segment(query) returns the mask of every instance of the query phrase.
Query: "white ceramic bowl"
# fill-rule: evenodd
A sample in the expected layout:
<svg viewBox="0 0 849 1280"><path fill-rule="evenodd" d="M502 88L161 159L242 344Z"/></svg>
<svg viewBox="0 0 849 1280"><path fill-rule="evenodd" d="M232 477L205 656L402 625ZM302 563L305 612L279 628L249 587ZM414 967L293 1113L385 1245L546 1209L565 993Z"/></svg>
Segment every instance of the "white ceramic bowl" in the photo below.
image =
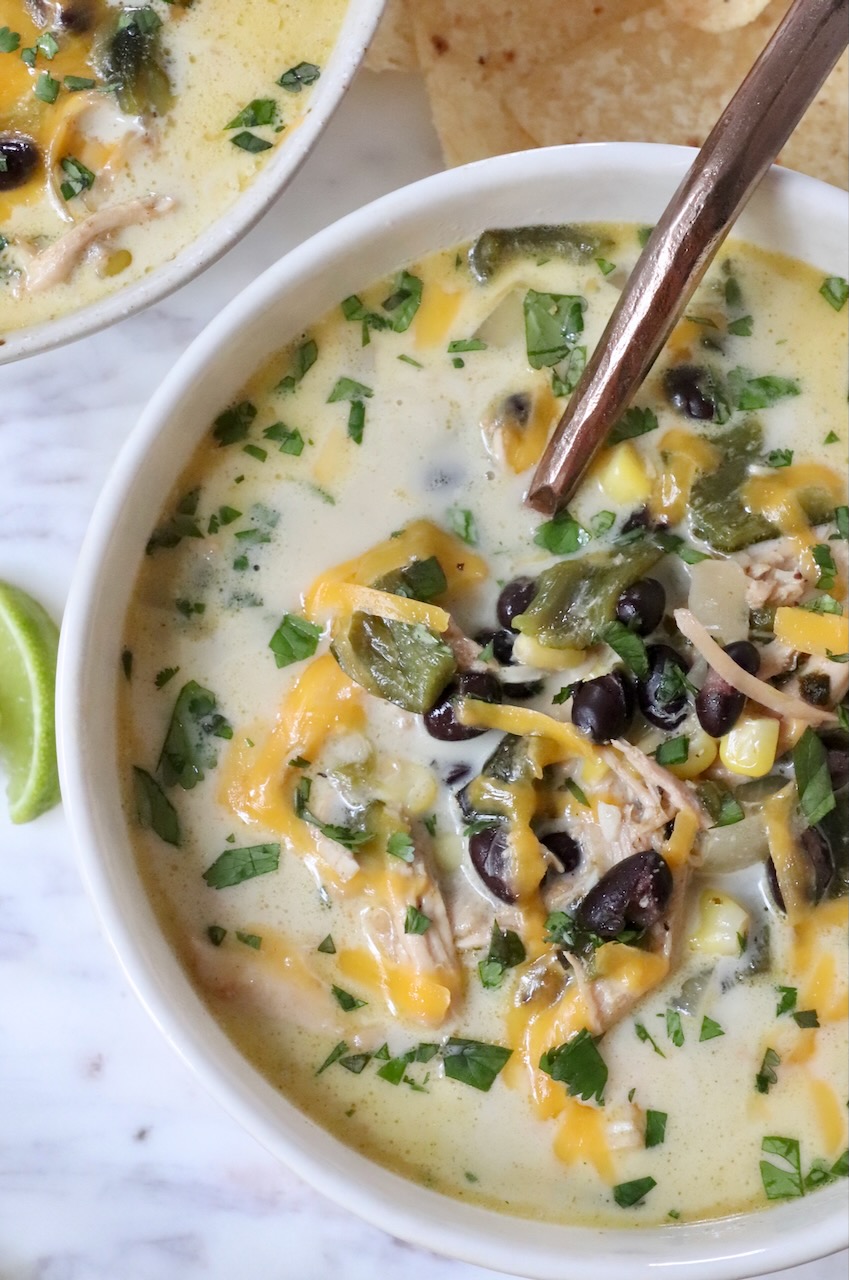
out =
<svg viewBox="0 0 849 1280"><path fill-rule="evenodd" d="M143 278L88 306L31 327L9 331L0 347L0 365L58 347L109 326L164 298L221 257L253 226L288 185L319 138L352 81L383 12L387 0L351 0L329 62L313 92L308 110L301 124L282 142L273 156L238 200L175 257L167 260Z"/></svg>
<svg viewBox="0 0 849 1280"><path fill-rule="evenodd" d="M119 798L115 709L123 619L137 566L165 495L223 403L229 403L255 369L341 299L414 259L471 238L486 226L600 220L656 221L695 153L666 146L602 144L516 154L441 174L382 199L322 232L274 266L231 304L197 339L158 391L119 459L95 512L80 560L63 626L59 697L60 755L63 795L89 890L129 980L163 1032L208 1089L268 1148L325 1194L395 1235L477 1264L542 1280L644 1280L662 1275L670 1280L740 1280L824 1256L848 1242L844 1190L839 1185L779 1208L709 1223L636 1230L596 1230L535 1223L500 1215L434 1194L369 1162L302 1115L247 1063L209 1015L165 942L137 874ZM847 271L847 202L844 193L788 171L772 171L738 225L742 238L806 259L828 274Z"/></svg>

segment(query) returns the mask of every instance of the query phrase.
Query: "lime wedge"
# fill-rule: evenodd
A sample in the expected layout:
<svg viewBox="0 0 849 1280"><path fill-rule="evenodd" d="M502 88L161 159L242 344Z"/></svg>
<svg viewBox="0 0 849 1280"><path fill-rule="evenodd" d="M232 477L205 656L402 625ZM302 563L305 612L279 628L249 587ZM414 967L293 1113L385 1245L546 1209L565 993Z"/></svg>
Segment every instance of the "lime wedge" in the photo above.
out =
<svg viewBox="0 0 849 1280"><path fill-rule="evenodd" d="M54 703L57 655L59 635L58 627L39 604L18 588L0 582L0 760L8 775L7 792L12 822L19 823L31 821L60 801L56 750Z"/></svg>

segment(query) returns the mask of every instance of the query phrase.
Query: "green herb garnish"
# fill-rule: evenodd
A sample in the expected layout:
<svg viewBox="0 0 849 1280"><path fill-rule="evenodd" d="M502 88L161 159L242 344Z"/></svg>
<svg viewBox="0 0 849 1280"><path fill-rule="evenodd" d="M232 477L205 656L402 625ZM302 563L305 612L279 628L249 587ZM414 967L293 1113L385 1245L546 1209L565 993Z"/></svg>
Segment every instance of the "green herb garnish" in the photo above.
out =
<svg viewBox="0 0 849 1280"><path fill-rule="evenodd" d="M277 871L279 864L280 844L264 844L245 848L230 848L222 853L203 874L203 879L209 887L218 890L235 886L252 878Z"/></svg>

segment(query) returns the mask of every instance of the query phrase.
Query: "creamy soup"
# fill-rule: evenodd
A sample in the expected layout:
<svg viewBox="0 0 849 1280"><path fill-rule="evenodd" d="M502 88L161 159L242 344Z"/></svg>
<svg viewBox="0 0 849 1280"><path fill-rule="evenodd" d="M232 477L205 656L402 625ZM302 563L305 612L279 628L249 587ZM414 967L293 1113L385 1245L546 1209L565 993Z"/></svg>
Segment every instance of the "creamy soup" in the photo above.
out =
<svg viewBox="0 0 849 1280"><path fill-rule="evenodd" d="M487 233L471 246L438 254L345 301L252 378L215 421L153 528L126 622L119 714L127 814L142 875L167 935L216 1019L270 1082L351 1147L431 1189L506 1212L547 1221L627 1225L716 1217L811 1193L847 1173L847 579L845 282L741 243L727 248L567 510L544 521L521 501L536 463L640 249L637 227L601 226Z"/></svg>
<svg viewBox="0 0 849 1280"><path fill-rule="evenodd" d="M303 118L341 26L347 0L244 0L237 7L220 0L126 6L107 0L0 0L0 334L76 310L137 280L176 255L231 206Z"/></svg>

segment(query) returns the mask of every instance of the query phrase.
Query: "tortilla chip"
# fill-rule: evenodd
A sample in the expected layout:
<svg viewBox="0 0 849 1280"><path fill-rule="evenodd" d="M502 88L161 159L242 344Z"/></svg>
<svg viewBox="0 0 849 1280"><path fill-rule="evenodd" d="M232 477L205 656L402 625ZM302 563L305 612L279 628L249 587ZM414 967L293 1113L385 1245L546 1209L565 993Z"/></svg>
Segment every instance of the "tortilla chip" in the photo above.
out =
<svg viewBox="0 0 849 1280"><path fill-rule="evenodd" d="M404 0L446 162L456 164L535 145L615 140L664 142L700 146L789 7L790 0ZM779 159L791 167L844 187L849 179L847 151L847 74L845 58L823 88Z"/></svg>
<svg viewBox="0 0 849 1280"><path fill-rule="evenodd" d="M491 85L485 70L475 63L470 63L449 53L432 64L425 74L433 119L447 165L454 166L491 156L535 148L536 140L522 129Z"/></svg>
<svg viewBox="0 0 849 1280"><path fill-rule="evenodd" d="M511 95L516 84L533 79L537 66L551 60L553 49L570 48L657 0L492 0L405 0L415 33L418 59L426 79L435 124L447 164L452 165L536 146L534 136L519 124L511 109Z"/></svg>
<svg viewBox="0 0 849 1280"><path fill-rule="evenodd" d="M663 5L653 7L622 23L612 39L609 32L581 44L570 54L541 66L533 83L516 85L510 105L517 119L542 145L609 140L700 145L758 56L787 7L788 0L774 0L756 21L736 31L719 34L695 33L690 27L670 21Z"/></svg>
<svg viewBox="0 0 849 1280"><path fill-rule="evenodd" d="M706 32L715 33L733 30L746 25L756 19L769 3L769 0L666 0L665 8L670 19Z"/></svg>
<svg viewBox="0 0 849 1280"><path fill-rule="evenodd" d="M844 54L796 129L779 157L780 163L845 189L849 184L849 155L847 151L847 122L849 118L849 58Z"/></svg>
<svg viewBox="0 0 849 1280"><path fill-rule="evenodd" d="M419 70L412 27L404 7L404 0L387 0L386 8L367 54L365 65L373 72L396 71L409 72Z"/></svg>

